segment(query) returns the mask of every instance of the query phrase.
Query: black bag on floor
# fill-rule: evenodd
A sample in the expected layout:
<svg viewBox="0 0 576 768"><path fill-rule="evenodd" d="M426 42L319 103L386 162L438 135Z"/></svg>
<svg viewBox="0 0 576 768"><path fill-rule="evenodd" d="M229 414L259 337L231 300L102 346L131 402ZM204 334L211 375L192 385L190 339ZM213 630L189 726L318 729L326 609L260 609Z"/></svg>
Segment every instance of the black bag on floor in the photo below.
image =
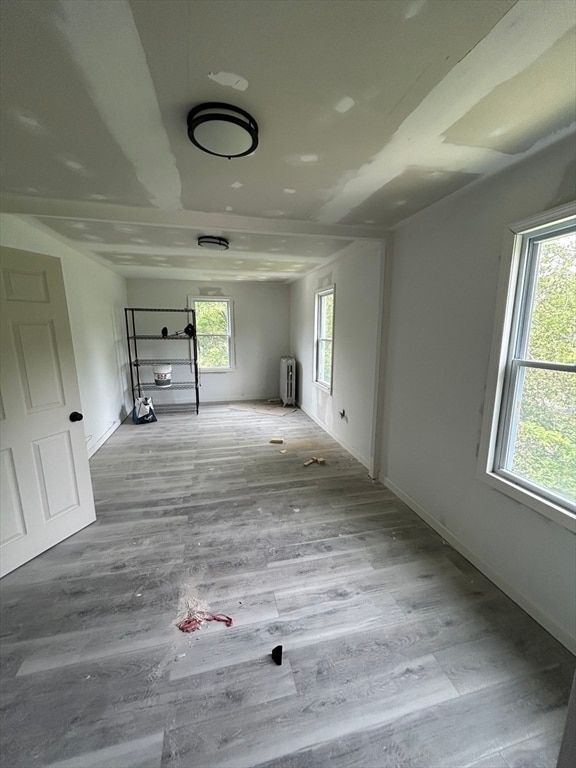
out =
<svg viewBox="0 0 576 768"><path fill-rule="evenodd" d="M144 397L140 398L136 398L132 414L132 419L135 424L149 423L157 421L151 397Z"/></svg>

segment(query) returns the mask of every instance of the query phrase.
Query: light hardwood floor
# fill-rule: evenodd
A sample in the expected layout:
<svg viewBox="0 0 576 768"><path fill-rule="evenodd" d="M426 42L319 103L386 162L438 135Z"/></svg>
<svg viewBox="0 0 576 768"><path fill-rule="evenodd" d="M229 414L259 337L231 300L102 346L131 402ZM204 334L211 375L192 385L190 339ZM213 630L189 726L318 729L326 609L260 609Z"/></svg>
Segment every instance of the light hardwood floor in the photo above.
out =
<svg viewBox="0 0 576 768"><path fill-rule="evenodd" d="M91 460L98 521L1 581L2 761L3 767L224 768L554 768L576 659L429 528L387 489L369 479L365 469L301 412L287 409L279 416L225 406L202 406L200 415L161 415L153 425L124 424ZM174 628L180 595L189 587L216 610L233 616L234 627L212 624L189 636ZM270 650L280 643L285 648L282 667L271 662ZM310 455L325 456L327 465L302 466ZM286 445L268 443L279 435Z"/></svg>

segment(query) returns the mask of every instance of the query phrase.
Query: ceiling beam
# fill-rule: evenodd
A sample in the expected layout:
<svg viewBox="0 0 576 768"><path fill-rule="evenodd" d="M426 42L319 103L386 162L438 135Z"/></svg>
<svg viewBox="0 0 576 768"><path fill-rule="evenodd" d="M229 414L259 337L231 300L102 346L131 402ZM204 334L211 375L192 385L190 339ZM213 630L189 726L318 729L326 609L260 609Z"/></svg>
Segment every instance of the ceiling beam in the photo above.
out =
<svg viewBox="0 0 576 768"><path fill-rule="evenodd" d="M88 247L95 253L104 255L109 254L135 256L146 256L196 258L216 258L220 261L254 260L271 263L276 262L296 262L300 261L308 263L312 266L323 263L327 259L331 258L334 254L318 255L319 254L310 255L294 254L287 251L283 253L272 253L247 250L236 250L231 246L230 250L223 252L216 252L192 246L188 247L175 247L122 244L108 244L91 242ZM70 240L75 244L86 244L76 240ZM339 256L342 249L338 249Z"/></svg>
<svg viewBox="0 0 576 768"><path fill-rule="evenodd" d="M221 231L281 235L289 237L312 237L351 240L383 241L388 236L389 230L374 226L354 226L282 219L247 217L226 213L211 213L184 210L178 211L122 206L81 201L68 201L39 198L3 197L0 201L0 209L6 213L62 219L76 219L124 224L163 226L172 228L201 229L208 234Z"/></svg>

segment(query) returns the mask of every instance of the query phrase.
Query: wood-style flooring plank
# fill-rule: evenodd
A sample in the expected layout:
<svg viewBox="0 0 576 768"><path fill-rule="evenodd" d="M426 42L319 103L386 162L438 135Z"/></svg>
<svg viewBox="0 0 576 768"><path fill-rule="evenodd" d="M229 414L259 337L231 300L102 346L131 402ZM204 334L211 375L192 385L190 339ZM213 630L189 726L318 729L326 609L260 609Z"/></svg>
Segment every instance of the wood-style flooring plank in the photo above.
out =
<svg viewBox="0 0 576 768"><path fill-rule="evenodd" d="M405 768L464 768L485 759L490 764L499 765L508 745L539 738L542 734L554 734L553 739L558 745L549 756L554 761L547 763L547 768L554 768L563 722L562 702L566 692L565 679L557 667L464 696L450 697L414 712L400 712L390 723L382 718L382 724L372 728L360 728L350 734L344 734L309 747L309 752L298 757L294 762L278 760L261 761L257 768L276 768L290 764L295 768L318 768L326 766L337 768ZM525 768L532 767L527 749L526 762L518 764Z"/></svg>
<svg viewBox="0 0 576 768"><path fill-rule="evenodd" d="M98 521L0 581L0 714L0 755L6 768L346 768L554 768L576 659L383 486L369 478L365 469L298 409L261 412L243 406L202 406L200 415L164 414L152 425L123 424L91 460ZM213 621L190 635L175 627L183 596L192 594L234 619L231 628ZM283 645L283 664L277 667L270 655L275 645ZM327 465L302 466L311 455L325 456ZM280 435L282 447L268 442Z"/></svg>

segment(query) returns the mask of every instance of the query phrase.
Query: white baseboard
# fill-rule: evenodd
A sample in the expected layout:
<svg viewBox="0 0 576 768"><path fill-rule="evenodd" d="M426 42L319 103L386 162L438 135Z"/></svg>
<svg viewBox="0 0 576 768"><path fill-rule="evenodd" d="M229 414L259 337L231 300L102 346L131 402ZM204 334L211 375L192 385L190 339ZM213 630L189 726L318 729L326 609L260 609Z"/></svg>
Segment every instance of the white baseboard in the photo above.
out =
<svg viewBox="0 0 576 768"><path fill-rule="evenodd" d="M273 400L279 403L281 399L276 395L271 395L267 397L259 396L260 397L252 396L244 396L231 398L229 397L219 399L205 400L200 400L200 408L202 405L231 404L245 402L257 402L266 403Z"/></svg>
<svg viewBox="0 0 576 768"><path fill-rule="evenodd" d="M91 458L107 440L120 425L122 421L118 420L115 420L99 439L92 445L87 449L88 453L88 458Z"/></svg>
<svg viewBox="0 0 576 768"><path fill-rule="evenodd" d="M396 495L456 550L461 554L544 628L573 653L576 653L576 639L566 630L557 624L537 605L502 578L483 558L476 554L446 527L436 519L391 480L386 477L383 481L384 485Z"/></svg>
<svg viewBox="0 0 576 768"><path fill-rule="evenodd" d="M370 461L361 455L349 445L348 445L337 435L322 422L304 407L300 404L297 406L310 418L316 423L347 451L355 458L368 470L370 470Z"/></svg>

